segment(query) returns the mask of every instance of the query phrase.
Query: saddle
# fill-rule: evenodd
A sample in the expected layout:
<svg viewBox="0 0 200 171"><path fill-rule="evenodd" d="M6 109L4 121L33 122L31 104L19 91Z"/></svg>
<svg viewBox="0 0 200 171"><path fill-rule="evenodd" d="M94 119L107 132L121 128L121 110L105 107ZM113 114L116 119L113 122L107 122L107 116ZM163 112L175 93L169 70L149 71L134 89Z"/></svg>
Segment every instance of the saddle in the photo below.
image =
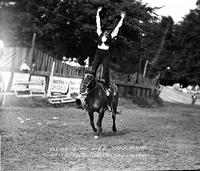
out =
<svg viewBox="0 0 200 171"><path fill-rule="evenodd" d="M109 100L111 103L111 99L113 99L113 97L117 95L117 92L115 91L117 91L113 85L112 83L109 85L103 81L98 80L99 85L101 86L106 95ZM109 104L108 103L107 107L110 112L112 111L112 106L110 102Z"/></svg>

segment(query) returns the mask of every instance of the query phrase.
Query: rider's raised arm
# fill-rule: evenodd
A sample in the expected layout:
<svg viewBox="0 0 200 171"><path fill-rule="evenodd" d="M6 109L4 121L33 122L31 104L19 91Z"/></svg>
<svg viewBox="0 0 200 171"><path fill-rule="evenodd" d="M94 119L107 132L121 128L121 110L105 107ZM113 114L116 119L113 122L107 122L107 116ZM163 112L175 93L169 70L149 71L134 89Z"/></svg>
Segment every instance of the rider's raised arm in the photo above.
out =
<svg viewBox="0 0 200 171"><path fill-rule="evenodd" d="M97 33L100 37L101 32L102 33L100 21L100 15L99 14L102 9L102 7L99 7L97 11L96 18L97 32Z"/></svg>
<svg viewBox="0 0 200 171"><path fill-rule="evenodd" d="M125 12L121 12L121 18L119 22L113 31L112 30L111 36L112 38L116 37L118 33L121 26L122 26L125 15Z"/></svg>

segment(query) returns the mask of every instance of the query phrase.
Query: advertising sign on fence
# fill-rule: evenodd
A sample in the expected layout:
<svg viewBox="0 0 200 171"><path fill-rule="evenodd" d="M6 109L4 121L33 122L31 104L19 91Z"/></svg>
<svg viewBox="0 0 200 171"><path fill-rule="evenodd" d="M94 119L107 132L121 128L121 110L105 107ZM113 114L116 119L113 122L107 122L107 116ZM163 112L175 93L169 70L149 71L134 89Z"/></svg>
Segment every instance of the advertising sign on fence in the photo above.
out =
<svg viewBox="0 0 200 171"><path fill-rule="evenodd" d="M52 80L50 87L51 87L50 91L56 93L63 93L70 96L71 93L79 93L79 89L81 81L81 79L75 78L71 78L57 77L53 77Z"/></svg>
<svg viewBox="0 0 200 171"><path fill-rule="evenodd" d="M69 81L70 87L70 93L78 93L79 95L80 89L80 85L82 80L77 78L67 78L71 81Z"/></svg>
<svg viewBox="0 0 200 171"><path fill-rule="evenodd" d="M41 92L45 93L45 77L41 76L36 76L32 75L31 78L29 86L29 89L33 92L37 93Z"/></svg>
<svg viewBox="0 0 200 171"><path fill-rule="evenodd" d="M29 75L31 74L25 73L14 73L13 82L11 89L12 90L16 91L21 90L19 91L26 90L27 88L27 84L29 79Z"/></svg>
<svg viewBox="0 0 200 171"><path fill-rule="evenodd" d="M63 93L67 94L69 91L69 80L68 78L60 77L55 77L55 75L52 79L52 81L50 87L51 87L50 90L52 92L56 92Z"/></svg>

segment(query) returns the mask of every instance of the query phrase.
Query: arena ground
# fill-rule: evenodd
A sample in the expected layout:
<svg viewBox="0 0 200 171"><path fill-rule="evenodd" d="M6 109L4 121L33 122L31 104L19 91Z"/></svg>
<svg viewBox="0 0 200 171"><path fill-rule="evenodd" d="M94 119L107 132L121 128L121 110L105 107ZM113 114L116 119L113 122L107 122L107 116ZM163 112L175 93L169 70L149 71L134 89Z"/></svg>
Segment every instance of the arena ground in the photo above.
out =
<svg viewBox="0 0 200 171"><path fill-rule="evenodd" d="M15 170L18 171L62 171L75 170L84 171L93 170L97 171L108 170L157 170L180 169L200 169L200 111L200 107L189 105L182 105L166 103L162 107L150 108L143 108L133 104L131 100L120 99L120 104L121 114L117 115L116 122L118 131L115 136L111 130L112 119L109 112L106 113L103 121L103 131L99 139L94 139L94 134L89 124L89 119L86 112L75 108L72 104L56 108L52 107L22 106L18 107L14 106L4 107L0 109L1 156L1 164L2 170L9 171Z"/></svg>

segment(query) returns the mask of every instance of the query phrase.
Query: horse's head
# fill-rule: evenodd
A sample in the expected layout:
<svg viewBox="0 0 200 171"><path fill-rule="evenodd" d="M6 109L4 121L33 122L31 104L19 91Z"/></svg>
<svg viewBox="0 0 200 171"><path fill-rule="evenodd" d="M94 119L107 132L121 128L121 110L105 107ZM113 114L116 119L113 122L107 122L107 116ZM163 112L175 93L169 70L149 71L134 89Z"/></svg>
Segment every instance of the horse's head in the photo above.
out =
<svg viewBox="0 0 200 171"><path fill-rule="evenodd" d="M80 94L85 94L87 89L89 88L94 79L94 76L93 75L89 73L85 73L85 74L82 80L80 87Z"/></svg>

